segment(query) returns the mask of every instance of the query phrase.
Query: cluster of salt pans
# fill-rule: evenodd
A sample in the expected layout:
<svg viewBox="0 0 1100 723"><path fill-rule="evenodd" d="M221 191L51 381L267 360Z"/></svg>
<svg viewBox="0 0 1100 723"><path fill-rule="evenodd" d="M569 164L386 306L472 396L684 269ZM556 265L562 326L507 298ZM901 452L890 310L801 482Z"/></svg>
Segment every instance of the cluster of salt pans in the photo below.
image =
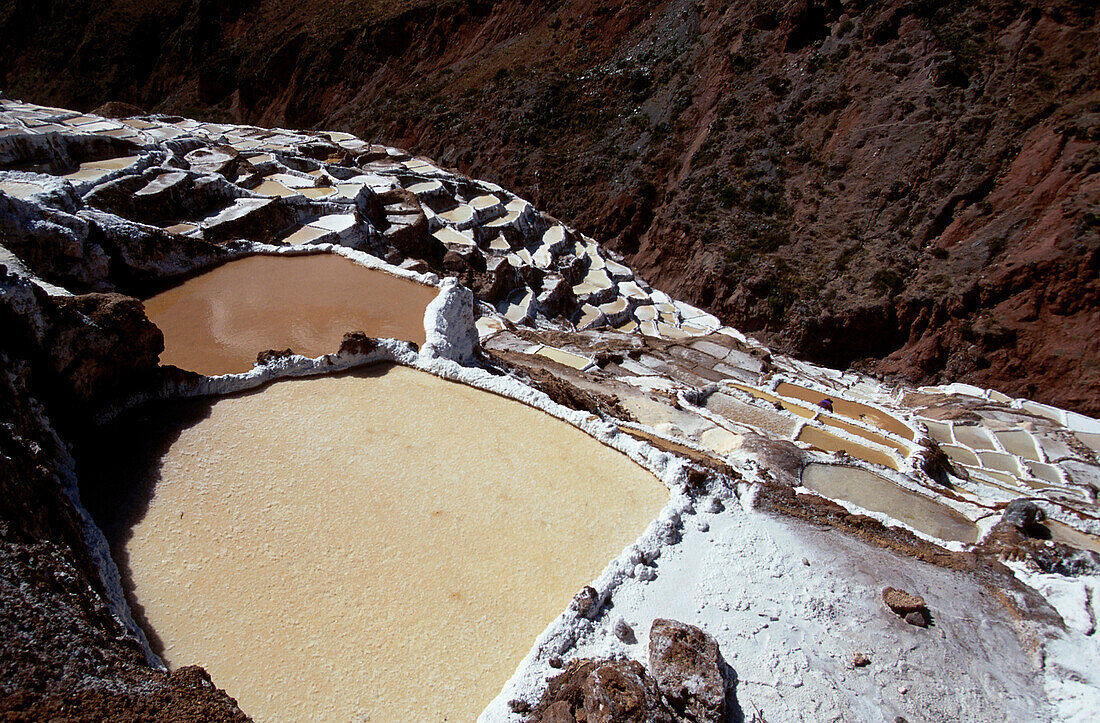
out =
<svg viewBox="0 0 1100 723"><path fill-rule="evenodd" d="M59 187L86 196L105 184L143 174L148 183L136 193L154 196L198 180L218 188L224 203L201 216L175 219L161 227L170 232L217 242L249 237L248 229L278 227L269 242L287 249L384 251L422 223L435 241L459 258L482 257L488 272L508 281L504 296L478 305L477 329L486 348L518 352L593 391L613 388L637 421L617 428L665 448L703 453L731 464L750 479L767 470L756 453L741 444L752 435L796 445L807 462L857 468L953 510L986 531L1007 500L1024 495L1036 500L1068 531L1063 539L1082 547L1094 546L1100 522L1095 503L1100 476L1097 454L1100 423L1044 405L962 385L913 390L776 356L765 369L766 349L705 313L653 289L586 237L534 209L532 205L493 184L467 179L397 149L368 144L349 135L210 124L163 116L112 120L0 99L0 163L8 165L25 149L56 149L62 138L111 139L128 143L127 151L84 159L61 168L45 164L19 172L0 172L0 192L26 202L46 204ZM935 445L943 448L955 463L950 499L922 467ZM651 347L612 363L598 362L598 346L609 340ZM866 510L854 495L842 504L892 523L906 523L901 512ZM550 328L571 333L533 344L529 335ZM818 396L833 400L833 413L818 406ZM35 275L15 257L16 273ZM66 291L35 278L51 294ZM804 481L823 491L829 486L811 478ZM274 250L251 239L252 250ZM933 540L938 535L907 525Z"/></svg>

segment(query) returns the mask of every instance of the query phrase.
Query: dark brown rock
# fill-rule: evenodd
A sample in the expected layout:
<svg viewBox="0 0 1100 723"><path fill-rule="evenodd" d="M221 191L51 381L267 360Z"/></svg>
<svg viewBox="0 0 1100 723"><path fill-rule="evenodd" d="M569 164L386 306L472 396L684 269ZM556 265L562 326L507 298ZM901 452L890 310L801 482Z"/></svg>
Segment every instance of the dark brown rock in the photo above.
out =
<svg viewBox="0 0 1100 723"><path fill-rule="evenodd" d="M651 672L661 692L684 719L698 723L723 721L725 712L725 683L721 667L722 663L718 645L714 638L699 628L673 620L655 619L651 628L649 639L649 657Z"/></svg>
<svg viewBox="0 0 1100 723"><path fill-rule="evenodd" d="M101 294L94 293L70 297L57 297L53 299L57 309L56 319L47 340L48 353L55 369L67 383L69 389L80 403L99 404L113 396L132 389L153 377L163 345L163 333L146 317L142 303L134 298L115 293Z"/></svg>
<svg viewBox="0 0 1100 723"><path fill-rule="evenodd" d="M361 354L367 354L377 349L378 343L375 338L367 336L364 332L357 331L355 332L347 332L343 336L339 350L340 353Z"/></svg>
<svg viewBox="0 0 1100 723"><path fill-rule="evenodd" d="M655 682L642 665L635 661L603 661L576 659L569 662L564 671L550 680L546 691L528 719L534 723L596 723L672 723L678 719L663 700Z"/></svg>
<svg viewBox="0 0 1100 723"><path fill-rule="evenodd" d="M261 366L277 360L287 358L296 354L292 349L287 348L282 350L274 350L270 349L261 352L257 355L256 364Z"/></svg>
<svg viewBox="0 0 1100 723"><path fill-rule="evenodd" d="M642 723L648 720L652 701L652 695L647 701L647 694L644 668L634 660L620 663L608 663L597 668L585 678L583 688L585 717L588 723Z"/></svg>
<svg viewBox="0 0 1100 723"><path fill-rule="evenodd" d="M600 605L600 597L596 590L590 586L584 586L574 597L570 604L570 608L576 611L578 616L586 618L592 618L598 613Z"/></svg>

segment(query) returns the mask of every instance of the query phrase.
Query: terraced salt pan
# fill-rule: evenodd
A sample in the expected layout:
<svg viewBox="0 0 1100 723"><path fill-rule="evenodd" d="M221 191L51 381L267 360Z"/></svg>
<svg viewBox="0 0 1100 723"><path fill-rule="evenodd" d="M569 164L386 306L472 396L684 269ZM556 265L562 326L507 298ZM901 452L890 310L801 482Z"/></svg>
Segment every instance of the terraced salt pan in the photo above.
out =
<svg viewBox="0 0 1100 723"><path fill-rule="evenodd" d="M1048 520L1043 523L1050 530L1052 539L1056 541L1079 549L1092 551L1100 554L1100 538L1094 535L1087 534L1055 520Z"/></svg>
<svg viewBox="0 0 1100 723"><path fill-rule="evenodd" d="M0 181L0 191L20 199L26 199L45 190L42 185L30 182L14 181Z"/></svg>
<svg viewBox="0 0 1100 723"><path fill-rule="evenodd" d="M802 387L797 385L784 382L779 384L776 390L778 394L814 404L827 397L832 400L834 411L839 414L855 419L865 419L885 430L912 441L915 435L912 429L892 416L874 407Z"/></svg>
<svg viewBox="0 0 1100 723"><path fill-rule="evenodd" d="M843 452L857 458L893 469L898 469L898 463L886 452L864 445L856 443L812 426L807 425L802 428L796 441L802 441L819 450L830 452Z"/></svg>
<svg viewBox="0 0 1100 723"><path fill-rule="evenodd" d="M255 720L472 720L503 686L538 634L605 565L640 534L667 501L667 491L650 473L574 428L531 407L402 367L383 367L366 373L275 383L258 392L215 401L195 425L160 430L169 449L151 466L159 475L143 516L130 530L115 530L116 556L132 582L132 593L171 667L201 663ZM131 452L157 442L116 434Z"/></svg>
<svg viewBox="0 0 1100 723"><path fill-rule="evenodd" d="M831 498L845 500L868 510L885 514L931 536L944 540L974 543L977 538L977 529L973 523L955 510L906 489L876 474L861 468L813 463L802 471L802 485Z"/></svg>
<svg viewBox="0 0 1100 723"><path fill-rule="evenodd" d="M437 289L361 266L334 254L317 254L305 256L254 256L234 261L193 278L144 302L148 317L164 332L165 348L160 362L209 375L244 372L251 368L259 351L287 348L311 358L338 350L344 332L361 330L370 336L402 339L424 344L424 309L435 296Z"/></svg>

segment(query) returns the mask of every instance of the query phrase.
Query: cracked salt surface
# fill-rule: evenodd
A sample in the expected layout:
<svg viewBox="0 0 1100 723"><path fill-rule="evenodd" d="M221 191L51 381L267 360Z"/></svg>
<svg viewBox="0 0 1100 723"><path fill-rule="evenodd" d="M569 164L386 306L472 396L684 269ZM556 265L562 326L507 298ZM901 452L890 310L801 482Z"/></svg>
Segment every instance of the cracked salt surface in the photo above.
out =
<svg viewBox="0 0 1100 723"><path fill-rule="evenodd" d="M200 664L257 720L346 720L367 714L372 720L472 719L499 690L542 627L655 517L669 497L663 485L627 457L537 409L404 367L376 367L354 374L275 383L259 391L206 403L197 422L167 424L168 451L154 463L157 480L149 500L138 499L132 527L123 521L108 524L133 597L170 665ZM149 423L143 421L124 438L129 449Z"/></svg>

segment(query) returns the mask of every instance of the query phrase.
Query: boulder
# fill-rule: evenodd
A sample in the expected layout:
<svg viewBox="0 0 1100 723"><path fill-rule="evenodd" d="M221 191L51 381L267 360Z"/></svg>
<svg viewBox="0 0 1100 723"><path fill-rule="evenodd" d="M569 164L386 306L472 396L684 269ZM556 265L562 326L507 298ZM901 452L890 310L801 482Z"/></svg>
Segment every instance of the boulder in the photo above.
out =
<svg viewBox="0 0 1100 723"><path fill-rule="evenodd" d="M883 589L882 597L884 601L889 608L911 625L924 628L931 624L931 615L925 604L923 597L890 587Z"/></svg>
<svg viewBox="0 0 1100 723"><path fill-rule="evenodd" d="M1034 502L1024 498L1020 498L1011 501L1006 507L1003 514L1002 520L1016 527L1029 536L1035 536L1028 532L1045 519L1045 512Z"/></svg>
<svg viewBox="0 0 1100 723"><path fill-rule="evenodd" d="M662 699L655 682L642 665L635 661L606 661L577 659L570 662L562 673L552 678L543 697L534 708L528 720L534 723L597 723L672 723L679 719Z"/></svg>
<svg viewBox="0 0 1100 723"><path fill-rule="evenodd" d="M602 665L591 672L584 681L582 688L584 699L583 709L588 723L644 723L661 719L670 720L667 716L650 715L659 704L659 698L653 694L651 681L648 687L645 669L635 661L617 661Z"/></svg>
<svg viewBox="0 0 1100 723"><path fill-rule="evenodd" d="M670 702L674 710L686 720L698 723L723 721L725 716L725 683L722 672L722 663L718 645L714 638L699 628L670 619L655 619L651 628L649 639L649 658L651 673L660 691Z"/></svg>
<svg viewBox="0 0 1100 723"><path fill-rule="evenodd" d="M892 587L888 587L883 590L882 596L885 603L893 612L903 616L909 613L920 611L926 608L924 598Z"/></svg>
<svg viewBox="0 0 1100 723"><path fill-rule="evenodd" d="M91 293L69 297L56 297L51 300L57 305L58 312L47 336L48 354L56 370L65 381L76 400L82 403L97 404L116 396L151 378L157 368L159 355L163 348L162 332L146 317L142 303L134 298L115 293Z"/></svg>

